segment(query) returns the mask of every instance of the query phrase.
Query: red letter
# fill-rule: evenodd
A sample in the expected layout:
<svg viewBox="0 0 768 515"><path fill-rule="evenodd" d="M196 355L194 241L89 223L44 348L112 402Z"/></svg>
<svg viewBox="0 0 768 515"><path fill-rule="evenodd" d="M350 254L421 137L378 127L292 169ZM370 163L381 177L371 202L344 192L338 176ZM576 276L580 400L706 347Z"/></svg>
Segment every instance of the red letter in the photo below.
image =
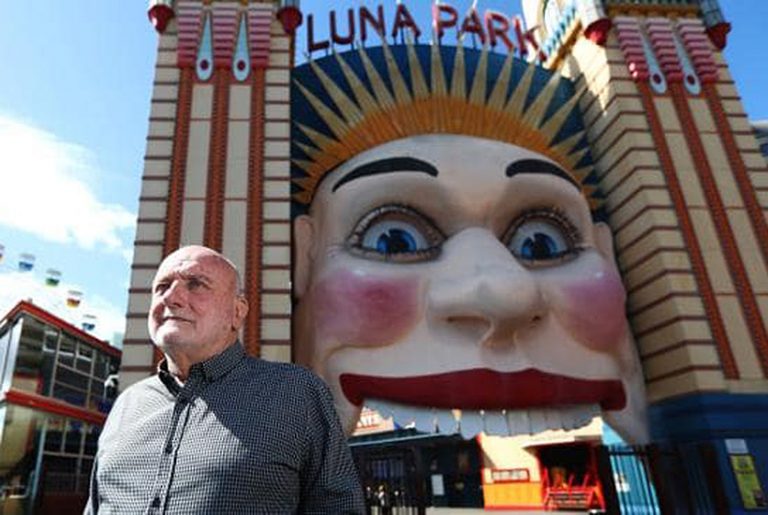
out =
<svg viewBox="0 0 768 515"><path fill-rule="evenodd" d="M433 5L432 11L433 15L433 29L437 35L438 40L443 36L445 31L444 29L456 26L458 18L458 13L453 7L442 4ZM441 17L442 13L447 13L449 16L448 20Z"/></svg>
<svg viewBox="0 0 768 515"><path fill-rule="evenodd" d="M309 54L317 50L327 49L330 45L328 40L318 42L314 42L314 36L313 15L309 14L307 21L307 32L308 48Z"/></svg>
<svg viewBox="0 0 768 515"><path fill-rule="evenodd" d="M415 37L418 38L421 32L412 17L407 8L404 4L398 4L396 12L394 25L392 31L392 38L396 37L401 28L410 27Z"/></svg>
<svg viewBox="0 0 768 515"><path fill-rule="evenodd" d="M533 35L535 27L523 32L522 27L523 26L522 21L518 15L514 19L514 26L516 34L518 40L520 56L525 57L528 51L526 41L530 44L534 51L538 51L538 59L541 61L545 61L547 56L543 52L539 50L539 46Z"/></svg>
<svg viewBox="0 0 768 515"><path fill-rule="evenodd" d="M486 37L477 11L473 7L465 18L462 24L461 30L462 34L467 33L474 33L478 35L482 44L484 45L486 41Z"/></svg>
<svg viewBox="0 0 768 515"><path fill-rule="evenodd" d="M386 33L384 18L383 6L379 5L377 8L377 18L374 17L366 7L361 7L359 13L361 39L364 43L367 39L367 29L366 22L370 23L371 25L381 37L384 37L385 31Z"/></svg>
<svg viewBox="0 0 768 515"><path fill-rule="evenodd" d="M335 44L345 45L353 42L355 33L354 28L354 16L353 11L350 7L348 10L348 20L349 32L347 36L343 37L339 36L337 32L336 19L336 14L333 9L330 14L331 32L331 38Z"/></svg>
<svg viewBox="0 0 768 515"><path fill-rule="evenodd" d="M490 10L486 10L485 17L486 28L488 32L490 45L495 48L497 41L497 36L504 42L509 53L513 52L515 47L507 35L510 27L508 18L504 15L498 12ZM497 21L500 26L494 26Z"/></svg>

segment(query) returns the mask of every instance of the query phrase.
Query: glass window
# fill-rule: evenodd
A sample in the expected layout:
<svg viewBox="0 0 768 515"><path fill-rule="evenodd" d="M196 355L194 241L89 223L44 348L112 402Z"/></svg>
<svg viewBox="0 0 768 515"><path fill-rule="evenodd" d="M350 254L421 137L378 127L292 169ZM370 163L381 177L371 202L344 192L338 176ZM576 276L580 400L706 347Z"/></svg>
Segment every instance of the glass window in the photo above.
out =
<svg viewBox="0 0 768 515"><path fill-rule="evenodd" d="M79 389L87 392L89 377L76 371L68 369L64 367L59 367L56 372L55 382L61 384Z"/></svg>
<svg viewBox="0 0 768 515"><path fill-rule="evenodd" d="M46 493L57 492L65 492L69 493L76 490L78 457L52 456L45 456L43 466L43 488Z"/></svg>
<svg viewBox="0 0 768 515"><path fill-rule="evenodd" d="M44 349L43 349L45 353L55 354L58 344L58 340L60 332L57 328L51 326L47 326L44 332Z"/></svg>
<svg viewBox="0 0 768 515"><path fill-rule="evenodd" d="M0 390L6 388L11 382L13 363L5 363L9 358L10 354L9 352L13 333L16 326L9 323L0 326Z"/></svg>
<svg viewBox="0 0 768 515"><path fill-rule="evenodd" d="M64 452L70 454L80 454L83 435L84 423L79 421L69 420L65 439Z"/></svg>
<svg viewBox="0 0 768 515"><path fill-rule="evenodd" d="M55 381L53 391L53 397L78 406L85 406L86 396L85 390L76 389Z"/></svg>
<svg viewBox="0 0 768 515"><path fill-rule="evenodd" d="M92 370L92 366L94 350L90 347L82 342L78 344L77 351L77 356L76 367L77 369L90 375Z"/></svg>
<svg viewBox="0 0 768 515"><path fill-rule="evenodd" d="M12 386L19 390L35 393L40 392L42 387L41 378L41 368L43 360L42 348L43 344L45 327L43 323L31 317L25 317L19 342L12 382Z"/></svg>
<svg viewBox="0 0 768 515"><path fill-rule="evenodd" d="M0 454L2 465L0 480L0 486L5 492L0 491L8 496L23 497L29 494L30 481L35 465L39 449L41 431L44 425L45 415L30 409L7 404L3 437L0 443ZM0 500L0 512L4 504Z"/></svg>
<svg viewBox="0 0 768 515"><path fill-rule="evenodd" d="M109 374L109 368L110 366L109 357L105 354L99 351L96 351L96 365L94 369L93 375L104 380L106 379Z"/></svg>
<svg viewBox="0 0 768 515"><path fill-rule="evenodd" d="M42 386L40 393L47 396L51 395L53 372L60 331L56 328L51 326L46 326L44 333L44 337L42 353L43 353L41 371Z"/></svg>
<svg viewBox="0 0 768 515"><path fill-rule="evenodd" d="M77 490L78 492L87 495L89 493L90 481L90 476L93 464L93 460L88 458L82 458L80 466L80 473L78 479L78 485Z"/></svg>
<svg viewBox="0 0 768 515"><path fill-rule="evenodd" d="M89 398L87 406L89 410L96 410L101 411L100 407L101 407L104 401L104 387L103 380L96 378L92 378L90 384L91 384Z"/></svg>
<svg viewBox="0 0 768 515"><path fill-rule="evenodd" d="M88 425L85 441L83 454L86 456L95 456L97 450L98 438L100 434L101 428L96 425Z"/></svg>
<svg viewBox="0 0 768 515"><path fill-rule="evenodd" d="M58 357L59 362L67 366L74 368L76 341L73 337L65 333L66 334L62 334Z"/></svg>
<svg viewBox="0 0 768 515"><path fill-rule="evenodd" d="M45 440L45 448L46 452L59 453L63 452L63 444L64 430L66 426L66 422L65 419L59 418L49 418L47 426Z"/></svg>
<svg viewBox="0 0 768 515"><path fill-rule="evenodd" d="M544 7L544 26L546 31L547 37L551 36L557 29L560 22L561 15L560 14L560 8L557 0L548 0Z"/></svg>

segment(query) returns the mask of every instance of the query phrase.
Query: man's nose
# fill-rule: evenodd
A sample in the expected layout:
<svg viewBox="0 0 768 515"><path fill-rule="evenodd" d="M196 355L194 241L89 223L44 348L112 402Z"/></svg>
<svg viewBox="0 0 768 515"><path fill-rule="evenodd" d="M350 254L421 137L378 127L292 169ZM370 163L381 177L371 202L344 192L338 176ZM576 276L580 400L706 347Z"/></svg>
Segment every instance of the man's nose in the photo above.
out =
<svg viewBox="0 0 768 515"><path fill-rule="evenodd" d="M172 307L176 307L182 305L186 297L186 292L184 286L181 281L173 281L163 293L162 296L162 300L165 305Z"/></svg>
<svg viewBox="0 0 768 515"><path fill-rule="evenodd" d="M428 309L431 320L453 330L476 337L482 345L493 347L511 345L519 331L535 327L545 315L545 303L535 275L523 266L518 261L493 233L485 229L471 228L460 232L444 243L442 259L442 273L430 283L428 295Z"/></svg>

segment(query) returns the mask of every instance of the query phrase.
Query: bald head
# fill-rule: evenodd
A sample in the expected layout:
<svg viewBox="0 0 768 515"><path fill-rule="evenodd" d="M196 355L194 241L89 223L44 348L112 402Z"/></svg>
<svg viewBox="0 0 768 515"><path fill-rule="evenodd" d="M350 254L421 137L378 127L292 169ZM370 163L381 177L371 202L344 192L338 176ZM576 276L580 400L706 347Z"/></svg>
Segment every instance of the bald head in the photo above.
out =
<svg viewBox="0 0 768 515"><path fill-rule="evenodd" d="M164 259L157 272L152 286L152 302L148 322L149 331L153 341L165 353L169 360L177 363L183 375L184 363L188 366L216 355L236 340L248 309L247 301L240 291L241 287L239 275L233 263L219 252L203 246L192 245L183 247L173 252Z"/></svg>
<svg viewBox="0 0 768 515"><path fill-rule="evenodd" d="M236 294L243 294L243 287L241 277L237 268L231 260L219 252L207 247L199 245L190 245L181 247L170 254L162 261L158 270L158 275L163 268L169 264L183 261L198 260L206 261L210 262L213 266L220 267L225 274L231 276Z"/></svg>

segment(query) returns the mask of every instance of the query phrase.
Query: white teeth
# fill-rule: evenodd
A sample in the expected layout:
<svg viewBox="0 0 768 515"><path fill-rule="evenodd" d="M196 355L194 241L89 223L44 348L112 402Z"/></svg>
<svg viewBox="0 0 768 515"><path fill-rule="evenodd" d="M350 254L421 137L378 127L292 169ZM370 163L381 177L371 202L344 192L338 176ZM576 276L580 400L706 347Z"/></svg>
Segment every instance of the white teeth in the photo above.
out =
<svg viewBox="0 0 768 515"><path fill-rule="evenodd" d="M415 418L416 429L423 432L428 433L432 433L436 432L434 416L431 410L420 408L418 410L418 414Z"/></svg>
<svg viewBox="0 0 768 515"><path fill-rule="evenodd" d="M457 421L452 410L442 409L433 409L434 421L435 419L436 432L447 434L452 434L457 432Z"/></svg>
<svg viewBox="0 0 768 515"><path fill-rule="evenodd" d="M459 425L462 436L466 439L472 438L483 431L483 419L480 412L472 410L462 410L460 416Z"/></svg>
<svg viewBox="0 0 768 515"><path fill-rule="evenodd" d="M378 411L385 418L393 417L396 424L402 427L416 427L419 431L430 433L454 434L459 431L466 440L482 432L488 435L511 436L523 434L534 434L548 430L569 430L579 428L589 424L594 417L601 413L598 405L580 405L522 410L454 410L418 407L375 399L366 400L367 406Z"/></svg>
<svg viewBox="0 0 768 515"><path fill-rule="evenodd" d="M544 417L548 429L562 429L564 426L561 416L560 411L553 409L543 409Z"/></svg>
<svg viewBox="0 0 768 515"><path fill-rule="evenodd" d="M387 418L394 417L393 409L395 404L390 402L378 399L366 399L366 405L371 409L378 411L382 418ZM397 423L401 424L401 420L400 422L396 417L395 419Z"/></svg>
<svg viewBox="0 0 768 515"><path fill-rule="evenodd" d="M530 429L529 434L533 434L541 432L549 428L548 426L546 418L544 414L544 410L538 409L529 411L530 425Z"/></svg>
<svg viewBox="0 0 768 515"><path fill-rule="evenodd" d="M393 412L395 418L402 427L418 427L417 419L419 419L423 410L415 406L403 405L394 405Z"/></svg>
<svg viewBox="0 0 768 515"><path fill-rule="evenodd" d="M484 432L489 435L496 435L509 434L506 415L506 411L491 410L487 411L480 411L483 417L484 427Z"/></svg>
<svg viewBox="0 0 768 515"><path fill-rule="evenodd" d="M531 434L531 428L528 411L519 410L507 410L506 416L508 427L508 435L527 434Z"/></svg>

